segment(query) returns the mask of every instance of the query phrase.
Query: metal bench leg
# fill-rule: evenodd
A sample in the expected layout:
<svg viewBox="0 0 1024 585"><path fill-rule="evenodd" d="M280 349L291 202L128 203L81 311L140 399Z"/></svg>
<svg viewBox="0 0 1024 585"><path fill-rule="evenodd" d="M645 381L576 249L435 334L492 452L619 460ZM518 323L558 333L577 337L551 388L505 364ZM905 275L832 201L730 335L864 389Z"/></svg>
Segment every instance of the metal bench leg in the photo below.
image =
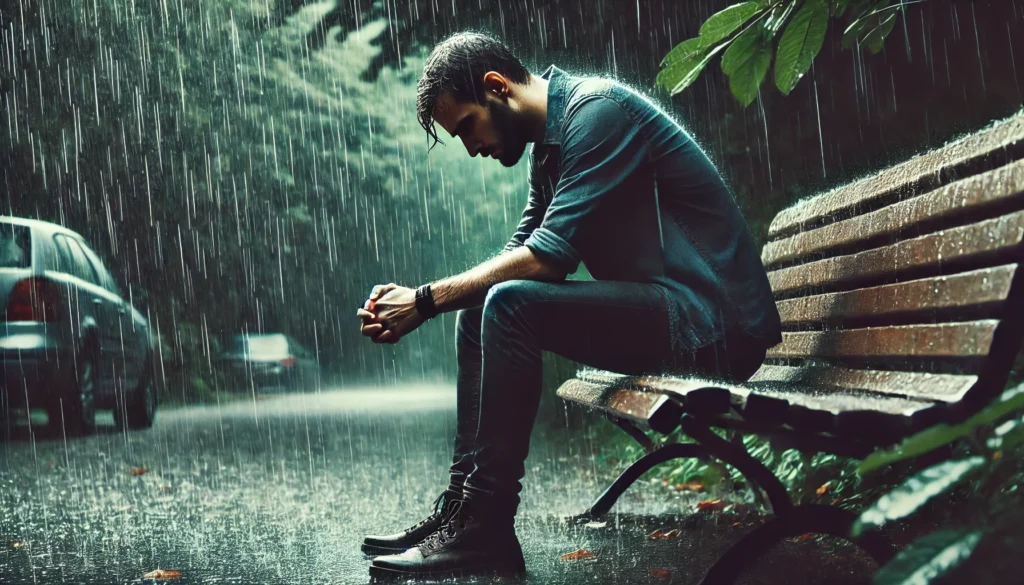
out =
<svg viewBox="0 0 1024 585"><path fill-rule="evenodd" d="M622 430L632 438L643 448L646 453L651 453L654 449L654 443L644 432L631 422L625 419L610 414L606 414L606 418Z"/></svg>
<svg viewBox="0 0 1024 585"><path fill-rule="evenodd" d="M729 441L716 434L705 424L690 416L683 416L680 422L681 429L700 444L712 456L733 467L766 493L774 513L780 515L793 508L793 503L781 481L764 465L748 453L744 447Z"/></svg>
<svg viewBox="0 0 1024 585"><path fill-rule="evenodd" d="M880 567L892 558L894 551L887 539L878 533L869 533L857 539L850 539L850 531L857 518L855 513L832 506L811 504L792 507L746 535L719 558L706 574L700 585L725 585L734 583L744 568L750 566L767 551L784 539L809 533L818 534L827 534L848 540L858 545L873 558Z"/></svg>
<svg viewBox="0 0 1024 585"><path fill-rule="evenodd" d="M705 459L709 458L709 454L702 446L691 443L678 443L666 445L641 457L620 474L612 484L597 498L588 511L577 518L583 520L593 520L602 518L613 506L621 495L646 472L659 464L678 458L696 458Z"/></svg>

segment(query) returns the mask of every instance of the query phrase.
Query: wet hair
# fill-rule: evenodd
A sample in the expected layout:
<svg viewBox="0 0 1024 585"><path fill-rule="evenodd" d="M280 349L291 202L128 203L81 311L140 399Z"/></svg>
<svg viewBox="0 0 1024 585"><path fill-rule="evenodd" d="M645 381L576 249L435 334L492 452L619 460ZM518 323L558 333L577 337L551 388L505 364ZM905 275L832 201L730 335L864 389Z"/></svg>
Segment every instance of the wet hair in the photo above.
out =
<svg viewBox="0 0 1024 585"><path fill-rule="evenodd" d="M495 71L515 83L526 84L530 78L529 72L519 59L501 42L488 35L472 32L462 32L450 36L434 47L429 56L417 88L417 115L419 123L427 133L431 148L441 141L434 126L433 114L438 98L446 92L451 92L456 102L461 103L472 101L481 104L485 104L485 89L481 81L487 72Z"/></svg>

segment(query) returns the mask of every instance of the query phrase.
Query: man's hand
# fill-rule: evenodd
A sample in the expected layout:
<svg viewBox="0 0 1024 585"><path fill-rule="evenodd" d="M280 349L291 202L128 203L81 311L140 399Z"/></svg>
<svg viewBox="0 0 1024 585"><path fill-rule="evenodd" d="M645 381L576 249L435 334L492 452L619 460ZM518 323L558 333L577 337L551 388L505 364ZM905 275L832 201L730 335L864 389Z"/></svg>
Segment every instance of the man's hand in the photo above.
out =
<svg viewBox="0 0 1024 585"><path fill-rule="evenodd" d="M405 287L401 287L392 283L387 285L376 285L362 308L356 312L362 321L361 333L376 343L397 343L401 337L415 330L424 320L415 308L415 290Z"/></svg>

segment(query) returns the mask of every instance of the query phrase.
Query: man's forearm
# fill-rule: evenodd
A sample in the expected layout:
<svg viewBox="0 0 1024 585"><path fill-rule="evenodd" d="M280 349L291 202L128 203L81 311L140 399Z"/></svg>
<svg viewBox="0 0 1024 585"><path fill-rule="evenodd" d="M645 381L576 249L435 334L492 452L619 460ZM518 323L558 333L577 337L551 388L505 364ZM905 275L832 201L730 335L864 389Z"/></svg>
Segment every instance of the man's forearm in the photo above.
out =
<svg viewBox="0 0 1024 585"><path fill-rule="evenodd" d="M511 280L543 280L554 281L564 279L566 275L564 271L537 256L527 247L521 246L482 263L467 271L431 284L435 305L440 313L478 306L484 302L488 291L495 284Z"/></svg>

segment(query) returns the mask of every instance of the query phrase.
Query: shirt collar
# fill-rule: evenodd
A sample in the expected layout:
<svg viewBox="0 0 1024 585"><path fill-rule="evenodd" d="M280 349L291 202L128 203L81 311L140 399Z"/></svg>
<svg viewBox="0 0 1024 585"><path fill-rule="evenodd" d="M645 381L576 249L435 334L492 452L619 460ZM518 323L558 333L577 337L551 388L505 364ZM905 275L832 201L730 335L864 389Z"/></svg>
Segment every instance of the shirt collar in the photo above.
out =
<svg viewBox="0 0 1024 585"><path fill-rule="evenodd" d="M567 89L568 75L563 71L551 64L540 77L549 81L548 89L545 133L542 144L547 145L560 145L564 115L564 108Z"/></svg>

